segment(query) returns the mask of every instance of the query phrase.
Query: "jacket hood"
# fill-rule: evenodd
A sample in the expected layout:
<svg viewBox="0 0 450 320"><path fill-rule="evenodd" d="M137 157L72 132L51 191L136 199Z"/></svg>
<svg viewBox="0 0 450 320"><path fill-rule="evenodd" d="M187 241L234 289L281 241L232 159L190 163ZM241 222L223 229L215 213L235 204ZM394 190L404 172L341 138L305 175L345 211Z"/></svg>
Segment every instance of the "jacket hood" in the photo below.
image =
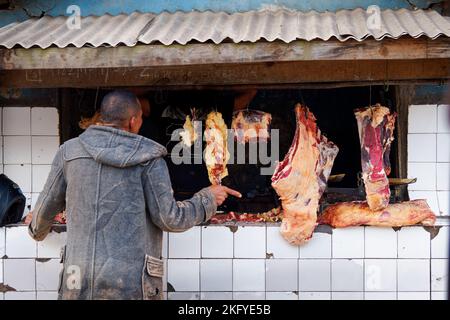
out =
<svg viewBox="0 0 450 320"><path fill-rule="evenodd" d="M122 130L110 127L93 125L89 127L86 131L79 136L80 141L87 153L91 156L98 162L111 166L118 167L128 167L147 162L152 159L162 157L167 154L166 148L154 141L145 137Z"/></svg>

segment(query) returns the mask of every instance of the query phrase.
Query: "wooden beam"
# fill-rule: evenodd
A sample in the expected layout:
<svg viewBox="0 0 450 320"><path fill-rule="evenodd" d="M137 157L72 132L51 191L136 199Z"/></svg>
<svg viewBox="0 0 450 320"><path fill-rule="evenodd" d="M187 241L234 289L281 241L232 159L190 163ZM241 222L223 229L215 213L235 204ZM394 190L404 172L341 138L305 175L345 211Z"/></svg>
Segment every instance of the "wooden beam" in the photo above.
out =
<svg viewBox="0 0 450 320"><path fill-rule="evenodd" d="M54 47L45 49L36 48L26 49L20 48L8 50L0 48L0 70L71 69L96 68L129 68L216 64L233 64L265 62L307 61L330 60L398 60L450 58L450 39L443 37L433 40L423 37L416 39L408 37L397 39L387 39L380 41L369 39L359 42L355 40L348 40L344 42L333 40L296 41L289 43L280 42L232 43L210 44L211 43L166 46L162 45L137 45L133 47L120 46L116 47L78 48L73 47L59 48Z"/></svg>
<svg viewBox="0 0 450 320"><path fill-rule="evenodd" d="M344 82L357 84L361 82L418 81L445 81L450 79L450 59L434 59L430 60L385 61L378 60L361 61L357 63L353 61L318 61L314 62L304 61L290 62L218 65L201 65L170 67L118 68L20 70L3 70L0 74L0 87L44 88L67 87L75 87L154 86L170 88L180 86L228 86L251 85L289 85Z"/></svg>

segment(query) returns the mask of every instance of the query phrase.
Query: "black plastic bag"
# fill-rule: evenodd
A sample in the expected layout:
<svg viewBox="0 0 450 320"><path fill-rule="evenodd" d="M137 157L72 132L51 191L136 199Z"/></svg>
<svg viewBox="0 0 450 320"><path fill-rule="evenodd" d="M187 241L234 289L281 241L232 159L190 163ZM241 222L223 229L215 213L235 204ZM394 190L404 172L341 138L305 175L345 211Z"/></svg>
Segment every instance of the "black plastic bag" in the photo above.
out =
<svg viewBox="0 0 450 320"><path fill-rule="evenodd" d="M20 222L22 218L24 211L25 207L26 199L18 185L7 177L6 175L0 173L0 228L8 224L12 224Z"/></svg>

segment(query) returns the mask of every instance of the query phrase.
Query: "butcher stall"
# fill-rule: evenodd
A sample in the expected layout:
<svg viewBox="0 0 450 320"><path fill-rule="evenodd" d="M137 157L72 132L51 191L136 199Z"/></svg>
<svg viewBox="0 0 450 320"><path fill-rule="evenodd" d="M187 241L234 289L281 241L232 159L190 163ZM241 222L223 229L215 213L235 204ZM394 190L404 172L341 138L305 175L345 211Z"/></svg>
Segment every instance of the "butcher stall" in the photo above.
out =
<svg viewBox="0 0 450 320"><path fill-rule="evenodd" d="M210 184L223 184L241 192L242 198L228 197L211 220L182 234L164 234L163 257L165 261L165 297L169 299L433 299L446 298L448 273L449 178L450 166L447 86L450 78L450 19L433 10L381 10L379 25L368 24L372 13L363 9L319 13L278 9L229 14L217 12L137 13L81 17L82 33L67 27L65 17L34 18L0 28L0 80L3 123L3 173L22 189L26 203L25 214L32 210L58 146L94 124L102 124L98 112L103 95L117 88L133 91L142 104L144 119L140 134L165 146L168 152L166 159L176 200L184 200ZM58 270L56 248L64 243L66 217L64 211L58 217L48 244L37 244L28 238L19 250L12 242L27 236L23 223L9 224L0 230L0 250L4 271L0 283L0 298L53 295L60 284L47 285L48 270ZM24 258L37 280L27 283L15 279L10 272ZM211 31L206 25L220 26Z"/></svg>

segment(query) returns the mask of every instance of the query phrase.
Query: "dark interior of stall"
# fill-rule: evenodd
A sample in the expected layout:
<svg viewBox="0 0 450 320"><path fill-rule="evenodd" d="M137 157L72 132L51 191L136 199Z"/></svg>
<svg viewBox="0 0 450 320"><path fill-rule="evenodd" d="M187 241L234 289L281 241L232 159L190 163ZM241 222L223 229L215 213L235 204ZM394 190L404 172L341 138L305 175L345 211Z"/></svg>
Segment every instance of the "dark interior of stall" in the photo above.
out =
<svg viewBox="0 0 450 320"><path fill-rule="evenodd" d="M396 107L392 87L382 86L363 86L327 89L256 89L245 105L246 109L263 111L272 114L271 129L279 129L279 155L269 155L282 161L290 146L296 129L294 109L297 102L309 107L314 114L321 132L339 147L339 152L333 166L332 175L341 175L339 179L329 182L327 191L323 197L323 201L330 202L364 199L363 189L358 181L358 174L361 170L360 157L360 148L357 125L353 110L378 103L396 112ZM171 141L172 132L183 127L186 116L191 114L191 109L195 108L198 120L205 120L207 113L214 110L221 112L229 129L235 104L237 99L248 92L243 90L158 90L139 88L139 96L149 101L149 109L144 119L140 134L158 142L167 148L168 152L166 159L176 199L181 200L189 198L197 191L210 184L205 164L174 164L170 157L172 149L179 141ZM222 184L239 190L243 195L242 200L231 197L218 209L225 212L252 213L264 212L280 205L278 198L271 185L271 175L261 175L260 168L268 165L259 163L251 164L247 162L243 164L228 164L229 175L222 180ZM99 109L103 96L111 90L97 89L65 89L70 91L71 110L69 116L62 115L62 142L77 136L84 131L79 127L78 122L82 117L91 117ZM397 163L397 141L394 140L390 153L392 170L391 176L395 174ZM271 150L269 139L267 149Z"/></svg>

